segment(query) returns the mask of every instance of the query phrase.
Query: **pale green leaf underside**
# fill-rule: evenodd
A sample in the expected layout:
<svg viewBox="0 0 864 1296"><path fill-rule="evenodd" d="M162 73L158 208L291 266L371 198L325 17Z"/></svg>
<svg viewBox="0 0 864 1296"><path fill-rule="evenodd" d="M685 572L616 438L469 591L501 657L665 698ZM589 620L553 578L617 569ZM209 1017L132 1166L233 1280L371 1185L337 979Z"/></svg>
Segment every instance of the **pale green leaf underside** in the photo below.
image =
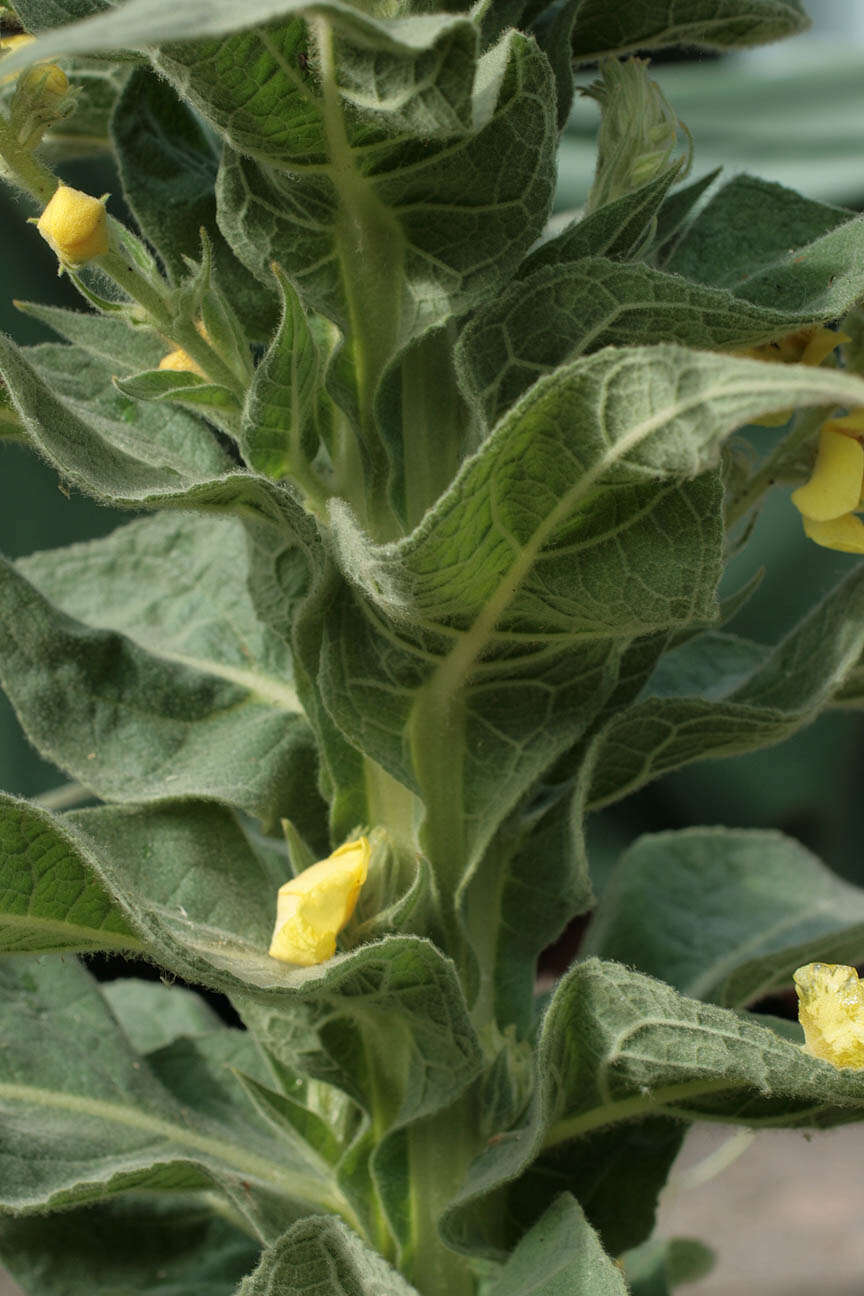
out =
<svg viewBox="0 0 864 1296"><path fill-rule="evenodd" d="M299 779L311 791L314 763L308 726L295 710L286 710L286 701L293 702L291 691L270 689L263 698L252 690L249 671L232 680L230 670L212 671L205 662L195 666L155 654L111 629L93 629L57 610L10 565L0 567L0 594L10 630L0 649L0 677L30 739L39 750L104 800L143 801L193 796L224 800L268 821L290 811L289 801Z"/></svg>
<svg viewBox="0 0 864 1296"><path fill-rule="evenodd" d="M837 877L797 842L778 833L715 828L663 833L640 838L623 856L601 898L585 940L584 951L627 964L666 981L688 995L735 1008L789 985L794 969L813 960L856 965L864 956L864 892Z"/></svg>

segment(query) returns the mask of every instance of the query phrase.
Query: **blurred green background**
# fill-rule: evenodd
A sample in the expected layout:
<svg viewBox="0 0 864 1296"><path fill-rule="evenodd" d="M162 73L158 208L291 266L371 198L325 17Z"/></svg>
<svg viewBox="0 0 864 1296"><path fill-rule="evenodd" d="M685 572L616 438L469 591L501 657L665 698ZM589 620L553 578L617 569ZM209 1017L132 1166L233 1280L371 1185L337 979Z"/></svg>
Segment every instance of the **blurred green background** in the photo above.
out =
<svg viewBox="0 0 864 1296"><path fill-rule="evenodd" d="M744 55L655 63L658 80L695 139L694 177L722 163L727 177L743 169L790 185L813 197L859 209L864 203L864 155L861 124L864 119L864 9L839 0L817 0L813 34ZM592 860L601 879L620 849L640 833L700 823L778 827L802 840L839 872L864 884L858 841L864 836L864 799L857 793L864 780L863 724L857 714L833 712L783 746L750 757L700 764L663 780L591 821ZM817 548L803 539L797 514L778 490L763 509L747 551L735 561L729 588L737 588L754 569L765 568L764 583L732 628L763 642L775 642L857 559ZM18 446L1 445L0 454L0 548L12 557L108 532L130 518L60 490L55 473ZM0 327L24 344L48 339L47 331L12 308L12 297L79 306L75 292L57 274L53 256L23 216L30 215L2 189L0 199L3 256L0 260ZM32 797L58 785L64 778L27 746L8 704L0 696L0 787ZM578 207L590 187L597 105L578 98L561 150L558 208ZM94 193L112 191L111 210L122 216L117 179L105 159L88 160L61 167L64 180Z"/></svg>

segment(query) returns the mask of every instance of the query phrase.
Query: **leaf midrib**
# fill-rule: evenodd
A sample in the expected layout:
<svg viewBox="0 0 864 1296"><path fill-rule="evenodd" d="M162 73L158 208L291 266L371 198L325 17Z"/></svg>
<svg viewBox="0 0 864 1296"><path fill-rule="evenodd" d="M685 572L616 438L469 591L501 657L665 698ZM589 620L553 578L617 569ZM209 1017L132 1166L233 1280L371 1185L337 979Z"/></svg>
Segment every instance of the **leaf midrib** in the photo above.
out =
<svg viewBox="0 0 864 1296"><path fill-rule="evenodd" d="M354 1212L335 1186L328 1192L311 1182L309 1176L296 1174L281 1169L272 1162L226 1140L203 1134L133 1107L114 1102L25 1085L0 1082L0 1099L91 1118L152 1134L182 1148L187 1148L250 1176L292 1198L312 1202L342 1216L356 1228L360 1227Z"/></svg>

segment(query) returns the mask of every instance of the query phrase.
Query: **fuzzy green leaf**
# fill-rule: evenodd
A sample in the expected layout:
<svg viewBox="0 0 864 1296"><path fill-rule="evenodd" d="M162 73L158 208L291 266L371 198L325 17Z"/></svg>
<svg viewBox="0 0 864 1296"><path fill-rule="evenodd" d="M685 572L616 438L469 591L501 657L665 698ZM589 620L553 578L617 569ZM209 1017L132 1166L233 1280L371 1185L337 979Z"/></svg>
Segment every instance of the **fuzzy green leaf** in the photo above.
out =
<svg viewBox="0 0 864 1296"><path fill-rule="evenodd" d="M562 1193L521 1240L489 1290L489 1296L562 1296L569 1291L579 1291L580 1296L627 1296L628 1289L621 1272L605 1252L578 1202L568 1193Z"/></svg>
<svg viewBox="0 0 864 1296"><path fill-rule="evenodd" d="M604 56L619 56L629 52L672 45L722 49L762 44L807 30L809 20L799 0L724 0L719 4L714 0L643 0L627 5L623 11L610 7L606 0L570 0L565 5L573 14L572 46L575 57L581 62L593 62Z"/></svg>
<svg viewBox="0 0 864 1296"><path fill-rule="evenodd" d="M138 950L145 948L122 911L91 870L87 857L59 820L34 805L0 793L0 953L38 953L47 951Z"/></svg>
<svg viewBox="0 0 864 1296"><path fill-rule="evenodd" d="M181 986L143 980L135 977L122 977L101 984L101 992L134 1048L143 1055L154 1052L182 1036L193 1036L211 1032L220 1026L219 1018L199 994Z"/></svg>
<svg viewBox="0 0 864 1296"><path fill-rule="evenodd" d="M851 219L849 210L812 201L783 186L742 174L723 186L699 214L675 248L666 268L691 280L724 288L747 300L784 311L798 309L802 300L830 302L833 293L841 292L848 276L857 274L857 260L853 251L861 236L862 217ZM822 317L831 318L830 308Z"/></svg>
<svg viewBox="0 0 864 1296"><path fill-rule="evenodd" d="M664 833L642 838L622 857L601 899L585 939L584 953L617 960L663 979L690 996L735 1008L789 985L794 969L813 960L855 964L864 959L864 891L841 880L796 842L774 832L734 831L718 828Z"/></svg>
<svg viewBox="0 0 864 1296"><path fill-rule="evenodd" d="M234 462L219 446L209 425L181 410L135 403L120 393L112 383L110 370L76 348L47 346L31 349L36 365L8 339L0 336L0 373L31 441L66 481L103 501L128 508L175 508L237 514L287 530L289 534L308 533L309 523L292 497L268 481L235 469Z"/></svg>
<svg viewBox="0 0 864 1296"><path fill-rule="evenodd" d="M725 435L760 412L792 403L863 403L864 385L846 375L663 347L607 350L564 367L539 382L497 427L414 534L390 546L371 546L341 510L334 510L334 528L344 568L358 588L338 594L327 620L320 678L326 706L349 740L422 796L427 805L427 848L435 868L458 871L484 849L490 834L540 772L570 745L618 685L620 667L633 640L715 617L714 588L718 573L716 481L710 473ZM434 842L436 807L452 822L454 797L464 806L465 841ZM464 767L459 766L454 716L465 734Z"/></svg>
<svg viewBox="0 0 864 1296"><path fill-rule="evenodd" d="M126 1040L89 975L77 964L53 958L39 961L7 961L1 968L4 1049L0 1058L0 1106L3 1112L0 1157L3 1208L15 1215L85 1204L131 1189L167 1190L221 1187L241 1212L253 1220L276 1199L282 1203L283 1228L305 1208L339 1208L342 1203L337 1187L285 1144L263 1135L250 1146L249 1126L230 1108L198 1114L176 1102Z"/></svg>
<svg viewBox="0 0 864 1296"><path fill-rule="evenodd" d="M32 302L15 302L16 307L25 314L36 319L77 347L86 351L110 369L111 375L130 373L156 368L166 352L166 343L149 329L144 327L134 327L125 319L116 315L101 315ZM89 385L84 391L87 399L92 389ZM54 355L56 351L43 354Z"/></svg>
<svg viewBox="0 0 864 1296"><path fill-rule="evenodd" d="M320 442L319 417L322 413L322 390L328 365L339 338L338 331L326 320L308 318L292 286L277 265L273 271L279 287L282 304L282 318L270 347L257 367L248 394L238 441L245 460L251 468L276 479L294 474L303 480Z"/></svg>
<svg viewBox="0 0 864 1296"><path fill-rule="evenodd" d="M566 225L560 232L545 240L526 257L519 270L519 277L523 278L544 266L576 261L584 257L603 257L613 260L621 260L636 256L648 243L652 227L660 212L669 189L680 173L680 163L675 163L642 186L598 208L588 215L579 217Z"/></svg>
<svg viewBox="0 0 864 1296"><path fill-rule="evenodd" d="M809 1055L750 1016L685 997L669 986L614 963L590 959L575 966L560 983L545 1017L538 1048L535 1099L525 1126L502 1137L479 1156L471 1167L463 1192L445 1216L444 1233L456 1244L498 1252L509 1193L519 1193L519 1179L536 1162L531 1174L542 1173L545 1155L551 1150L561 1167L569 1145L576 1166L586 1135L640 1116L670 1115L687 1121L704 1118L744 1124L819 1128L864 1118L864 1074L855 1070L841 1070Z"/></svg>
<svg viewBox="0 0 864 1296"><path fill-rule="evenodd" d="M271 823L291 810L290 799L298 783L311 792L314 776L314 758L310 732L299 712L291 684L273 681L261 690L253 672L199 659L192 664L144 647L112 629L91 628L57 609L11 566L0 566L0 597L10 632L0 646L0 677L30 739L42 753L106 801L159 800L193 796L226 800Z"/></svg>
<svg viewBox="0 0 864 1296"><path fill-rule="evenodd" d="M612 717L594 738L584 763L590 788L587 804L594 809L617 800L668 771L696 760L751 751L779 742L812 721L829 702L860 658L864 641L864 571L857 567L759 664L759 652L736 653L736 668L725 672L721 655L710 688L700 690L701 696L648 696ZM748 654L754 669L741 681ZM680 688L695 681L685 676L677 682ZM663 671L658 680L661 688L669 672Z"/></svg>
<svg viewBox="0 0 864 1296"><path fill-rule="evenodd" d="M464 393L487 427L492 426L532 382L565 362L608 345L621 346L638 339L643 344L675 342L696 348L715 350L740 348L783 335L801 326L841 316L864 292L864 268L840 277L830 289L802 274L801 294L794 312L746 303L725 290L709 288L642 265L621 264L597 258L545 267L516 283L475 316L461 334L456 356ZM864 267L864 219L845 226L851 266ZM802 268L791 267L793 277Z"/></svg>
<svg viewBox="0 0 864 1296"><path fill-rule="evenodd" d="M416 1291L375 1252L370 1249L339 1220L314 1217L299 1222L277 1243L266 1250L256 1271L242 1282L236 1296L293 1296L417 1296Z"/></svg>
<svg viewBox="0 0 864 1296"><path fill-rule="evenodd" d="M44 1218L0 1219L0 1258L11 1275L26 1289L42 1296L69 1296L80 1291L96 1296L117 1296L119 1291L134 1292L136 1296L232 1296L240 1279L257 1264L261 1249L250 1237L217 1215L202 1198L173 1194L168 1200L132 1198L54 1214L49 1221Z"/></svg>
<svg viewBox="0 0 864 1296"><path fill-rule="evenodd" d="M445 142L414 141L380 131L380 138L346 140L328 139L324 170L289 174L272 166L262 166L230 149L225 154L217 191L220 226L239 257L264 282L270 282L270 262L278 260L304 300L348 331L359 326L377 378L390 358L409 341L489 296L516 266L545 222L551 196L553 124L550 115L549 67L533 43L513 32L478 62L475 84L474 130L464 129ZM359 228L346 231L342 212L355 209Z"/></svg>
<svg viewBox="0 0 864 1296"><path fill-rule="evenodd" d="M189 273L184 257L198 259L201 254L201 228L205 229L210 243L215 278L229 294L233 306L253 338L265 339L276 321L275 301L237 260L216 225L215 183L218 171L218 154L197 118L164 81L146 68L135 69L120 96L112 120L112 136L125 197L143 234L158 251L171 275L178 281Z"/></svg>

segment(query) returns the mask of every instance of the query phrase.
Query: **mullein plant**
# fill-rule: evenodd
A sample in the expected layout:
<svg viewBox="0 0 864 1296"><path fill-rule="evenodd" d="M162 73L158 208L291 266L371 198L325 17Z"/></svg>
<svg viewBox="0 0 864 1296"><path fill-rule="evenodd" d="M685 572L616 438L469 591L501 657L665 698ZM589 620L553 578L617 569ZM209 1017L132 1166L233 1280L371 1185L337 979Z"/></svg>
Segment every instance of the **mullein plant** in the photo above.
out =
<svg viewBox="0 0 864 1296"><path fill-rule="evenodd" d="M864 568L852 557L840 583L781 641L766 647L727 629L758 584L716 592L768 489L786 490L817 545L862 553L864 220L750 176L686 178L691 142L635 51L679 43L726 48L792 35L807 23L797 0L681 1L613 6L599 0L451 0L445 12L424 0L20 0L2 10L0 160L22 212L2 244L8 259L48 245L82 297L81 310L18 303L62 340L25 348L0 338L0 433L43 457L62 486L138 514L108 537L1 566L0 676L30 741L70 779L59 796L0 802L0 1258L32 1296L183 1292L185 1296L617 1296L665 1292L709 1263L705 1246L653 1236L657 1198L692 1122L815 1129L864 1118L864 1006L851 965L864 958L864 894L781 833L705 828L640 837L594 894L584 819L677 766L776 744L831 707L864 705ZM601 114L596 179L585 212L550 224L557 140L584 66ZM113 195L84 193L57 179L55 162L111 145L118 169ZM536 990L538 958L575 918L592 912L576 961L551 989ZM748 1010L796 972L806 1030ZM90 972L104 952L129 956L129 975L100 983ZM246 1029L224 1025L195 987L225 995ZM161 982L140 978L142 959L164 970Z"/></svg>

